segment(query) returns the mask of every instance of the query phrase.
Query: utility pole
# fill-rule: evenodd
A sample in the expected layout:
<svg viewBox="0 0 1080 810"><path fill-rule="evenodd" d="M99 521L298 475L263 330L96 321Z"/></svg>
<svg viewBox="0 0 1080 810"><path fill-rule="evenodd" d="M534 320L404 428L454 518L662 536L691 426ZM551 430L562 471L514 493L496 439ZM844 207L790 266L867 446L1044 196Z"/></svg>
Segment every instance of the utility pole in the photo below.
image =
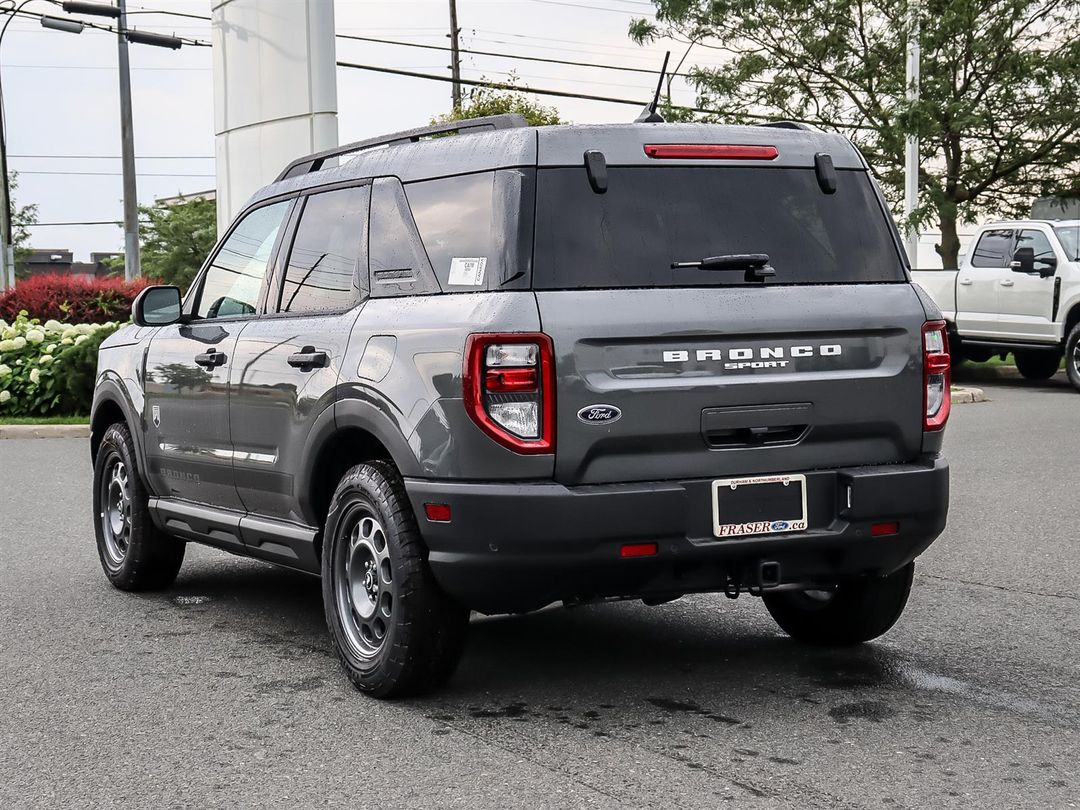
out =
<svg viewBox="0 0 1080 810"><path fill-rule="evenodd" d="M453 81L452 93L453 110L460 110L462 101L460 66L459 37L460 31L457 20L456 0L449 0L450 20L451 60L452 58L451 71Z"/></svg>
<svg viewBox="0 0 1080 810"><path fill-rule="evenodd" d="M125 0L118 0L119 15L117 28L121 125L125 254L125 279L131 281L141 275L139 250L137 186L136 181L128 40L126 34L127 25Z"/></svg>
<svg viewBox="0 0 1080 810"><path fill-rule="evenodd" d="M2 112L0 112L0 176L2 180L0 184L0 292L14 288L13 248L9 259L9 248L13 241L11 213L10 190L8 176L6 134Z"/></svg>
<svg viewBox="0 0 1080 810"><path fill-rule="evenodd" d="M905 149L905 196L904 209L906 225L906 242L909 261L912 268L916 268L918 264L919 231L910 218L918 205L919 179L919 139L917 134L913 132L907 135ZM919 100L920 66L921 53L920 48L919 0L908 0L907 64L906 69L907 100L912 108Z"/></svg>

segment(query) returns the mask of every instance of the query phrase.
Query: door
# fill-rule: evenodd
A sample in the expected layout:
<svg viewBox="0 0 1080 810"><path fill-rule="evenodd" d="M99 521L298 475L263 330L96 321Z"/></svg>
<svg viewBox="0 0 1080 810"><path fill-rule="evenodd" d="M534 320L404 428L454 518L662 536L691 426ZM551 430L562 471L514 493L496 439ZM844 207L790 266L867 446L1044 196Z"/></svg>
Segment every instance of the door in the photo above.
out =
<svg viewBox="0 0 1080 810"><path fill-rule="evenodd" d="M240 336L231 370L230 417L237 491L244 507L254 515L308 525L315 517L304 513L301 494L295 486L304 460L308 437L320 419L331 419L341 362L357 312L367 293L366 231L370 190L369 184L318 193L303 198L297 209L295 235L289 249L281 251L275 283L268 298L267 313L250 322Z"/></svg>
<svg viewBox="0 0 1080 810"><path fill-rule="evenodd" d="M1015 230L1007 228L983 231L969 257L957 274L956 306L957 310L957 325L962 336L999 337L1001 324L999 315L1001 284L1013 275L1007 266L1014 252Z"/></svg>
<svg viewBox="0 0 1080 810"><path fill-rule="evenodd" d="M1015 249L1031 247L1035 255L1035 273L1029 274L1010 270L1000 282L999 304L1001 337L1019 340L1031 340L1054 341L1053 305L1055 278L1053 274L1044 277L1039 271L1046 272L1056 269L1063 257L1058 257L1047 234L1040 229L1029 228L1020 230Z"/></svg>
<svg viewBox="0 0 1080 810"><path fill-rule="evenodd" d="M233 452L229 423L229 380L239 335L256 311L283 220L290 203L285 201L255 209L238 222L221 245L187 298L184 322L161 329L153 338L147 351L144 416L147 434L148 477L154 493L231 509L243 508L233 483Z"/></svg>

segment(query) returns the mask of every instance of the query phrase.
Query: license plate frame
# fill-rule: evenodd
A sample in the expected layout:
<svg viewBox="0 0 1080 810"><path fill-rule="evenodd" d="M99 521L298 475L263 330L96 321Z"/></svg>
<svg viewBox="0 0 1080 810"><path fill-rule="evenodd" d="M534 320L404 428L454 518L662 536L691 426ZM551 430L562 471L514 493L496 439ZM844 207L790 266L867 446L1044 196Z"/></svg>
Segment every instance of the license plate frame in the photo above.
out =
<svg viewBox="0 0 1080 810"><path fill-rule="evenodd" d="M717 479L712 482L711 491L713 534L718 539L774 535L803 531L807 529L806 475L801 474L770 475ZM770 485L771 490L783 494L788 505L775 507L778 512L792 514L777 514L767 518L767 511L755 519L722 522L721 502L730 498L723 498L722 494L736 493L741 489L746 492L748 487ZM745 519L747 512L755 512L760 505L754 504L752 499L742 503L743 515L732 509L722 510ZM799 487L796 496L776 489L777 485L785 489L793 485ZM763 490L754 492L759 498L768 494Z"/></svg>

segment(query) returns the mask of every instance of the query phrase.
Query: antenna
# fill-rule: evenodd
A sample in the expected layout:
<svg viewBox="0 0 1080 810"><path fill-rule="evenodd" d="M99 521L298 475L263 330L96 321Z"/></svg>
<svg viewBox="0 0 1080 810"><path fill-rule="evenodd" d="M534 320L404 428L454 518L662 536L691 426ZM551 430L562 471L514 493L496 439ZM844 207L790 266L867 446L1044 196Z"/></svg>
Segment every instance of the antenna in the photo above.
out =
<svg viewBox="0 0 1080 810"><path fill-rule="evenodd" d="M653 100L646 106L635 120L635 123L661 123L665 120L661 115L656 112L670 56L670 51L666 51Z"/></svg>

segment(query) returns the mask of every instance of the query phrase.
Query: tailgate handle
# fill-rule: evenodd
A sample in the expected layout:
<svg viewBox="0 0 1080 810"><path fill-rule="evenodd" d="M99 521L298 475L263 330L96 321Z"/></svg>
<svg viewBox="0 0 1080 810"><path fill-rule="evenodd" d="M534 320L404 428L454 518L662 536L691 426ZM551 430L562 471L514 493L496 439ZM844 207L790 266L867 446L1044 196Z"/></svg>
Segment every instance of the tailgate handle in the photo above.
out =
<svg viewBox="0 0 1080 810"><path fill-rule="evenodd" d="M702 435L710 448L754 447L793 444L801 441L808 431L812 420L812 403L797 403L788 405L744 406L725 408L710 408L702 411Z"/></svg>

